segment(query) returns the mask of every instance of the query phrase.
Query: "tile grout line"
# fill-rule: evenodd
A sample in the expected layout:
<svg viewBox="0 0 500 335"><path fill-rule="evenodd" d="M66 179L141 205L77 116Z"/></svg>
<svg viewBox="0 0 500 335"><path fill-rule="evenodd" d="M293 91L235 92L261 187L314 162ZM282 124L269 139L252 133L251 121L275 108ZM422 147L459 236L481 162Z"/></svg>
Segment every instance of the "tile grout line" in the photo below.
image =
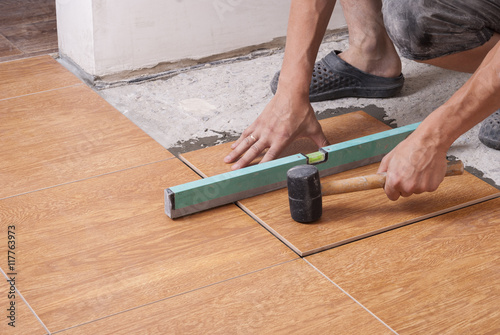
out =
<svg viewBox="0 0 500 335"><path fill-rule="evenodd" d="M227 282L240 278L269 269L276 267L295 261L299 260L301 258L296 258L289 260L285 261L259 269L246 273L242 274L206 285L189 290L166 297L155 301L149 302L139 306L129 308L112 314L101 317L96 319L73 326L56 331L49 334L54 334L63 333L69 330L109 318L125 313L142 308L178 297L198 291L207 288Z"/></svg>
<svg viewBox="0 0 500 335"><path fill-rule="evenodd" d="M438 217L462 210L469 207L479 205L485 202L500 198L500 192L498 192L493 194L451 207L428 214L396 224L369 232L334 243L303 252L301 257L306 257L310 256L339 247L356 242L382 234L395 230L426 221Z"/></svg>
<svg viewBox="0 0 500 335"><path fill-rule="evenodd" d="M231 203L241 211L247 216L257 223L260 227L265 229L269 233L276 239L293 252L300 257L304 257L303 256L299 249L295 248L292 244L288 244L288 241L279 234L273 229L260 220L260 218L247 208L243 205L241 201L246 199L242 199ZM203 179L211 177L207 175L193 164L180 153L177 157L183 164L197 174Z"/></svg>
<svg viewBox="0 0 500 335"><path fill-rule="evenodd" d="M36 189L17 194L12 195L4 197L5 198L0 198L0 201L37 192L38 192L54 188L67 185L84 181L105 176L138 168L171 160L177 157L171 157L167 158L161 160L147 163L118 170L105 173L98 175L91 176L84 178L66 182Z"/></svg>
<svg viewBox="0 0 500 335"><path fill-rule="evenodd" d="M347 292L343 289L331 279L311 263L305 258L301 258L306 262L314 269L330 282L356 303L385 326L391 331L395 334L399 334L383 321L366 307L357 300Z"/></svg>
<svg viewBox="0 0 500 335"><path fill-rule="evenodd" d="M18 294L29 309L35 317L40 323L43 327L47 333L49 335L51 335L52 334L37 314L24 297L16 286L15 285L15 289ZM0 271L7 280L10 279L0 266Z"/></svg>
<svg viewBox="0 0 500 335"><path fill-rule="evenodd" d="M5 36L4 34L0 33L0 38L3 37L3 39L9 43L10 44L9 46L14 48L21 52L20 54L16 54L8 56L1 56L0 59L0 63L2 62L1 59L4 58L20 56L24 55L24 52L20 49ZM6 62L8 62L7 60Z"/></svg>
<svg viewBox="0 0 500 335"><path fill-rule="evenodd" d="M9 100L13 99L26 97L38 94L56 91L68 88L70 88L85 85L85 83L81 82L76 84L75 84L52 89L48 90L44 90L26 94L10 97L0 99L0 102Z"/></svg>

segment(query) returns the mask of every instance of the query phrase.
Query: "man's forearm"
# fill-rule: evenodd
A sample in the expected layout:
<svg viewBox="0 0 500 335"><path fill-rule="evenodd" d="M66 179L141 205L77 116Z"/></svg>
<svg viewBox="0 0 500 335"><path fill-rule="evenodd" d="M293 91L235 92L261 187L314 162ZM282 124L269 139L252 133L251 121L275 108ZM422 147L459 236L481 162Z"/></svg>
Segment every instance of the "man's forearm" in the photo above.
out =
<svg viewBox="0 0 500 335"><path fill-rule="evenodd" d="M428 116L422 123L415 133L427 138L430 142L447 150L456 139L495 111L500 108L500 43L499 41L487 55L479 67L464 85L445 103Z"/></svg>
<svg viewBox="0 0 500 335"><path fill-rule="evenodd" d="M291 4L285 52L283 63L280 76L280 85L285 85L287 89L291 89L296 93L308 95L312 72L317 53L325 32L335 4L336 0L293 0Z"/></svg>

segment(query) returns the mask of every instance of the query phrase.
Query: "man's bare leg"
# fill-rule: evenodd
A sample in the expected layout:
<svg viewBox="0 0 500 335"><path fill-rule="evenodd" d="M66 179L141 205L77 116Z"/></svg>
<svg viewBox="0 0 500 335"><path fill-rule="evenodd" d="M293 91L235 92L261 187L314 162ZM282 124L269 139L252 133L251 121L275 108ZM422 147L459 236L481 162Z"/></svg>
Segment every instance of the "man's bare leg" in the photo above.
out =
<svg viewBox="0 0 500 335"><path fill-rule="evenodd" d="M342 59L356 68L374 75L385 77L398 77L401 73L401 62L395 48L386 31L383 20L382 11L382 4L381 0L366 0L360 1L342 0L341 3L349 32L349 48L339 55Z"/></svg>
<svg viewBox="0 0 500 335"><path fill-rule="evenodd" d="M500 40L500 33L494 33L490 40L481 46L473 49L457 53L436 58L424 61L418 61L420 62L451 70L463 72L472 73L477 69L488 53Z"/></svg>

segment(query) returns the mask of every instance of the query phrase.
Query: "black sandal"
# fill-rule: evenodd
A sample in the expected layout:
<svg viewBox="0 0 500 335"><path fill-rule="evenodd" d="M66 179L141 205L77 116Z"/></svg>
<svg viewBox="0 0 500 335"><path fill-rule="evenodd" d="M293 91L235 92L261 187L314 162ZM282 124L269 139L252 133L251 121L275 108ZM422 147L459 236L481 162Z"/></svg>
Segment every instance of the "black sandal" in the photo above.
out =
<svg viewBox="0 0 500 335"><path fill-rule="evenodd" d="M384 98L393 96L400 92L404 82L403 73L394 78L387 78L373 75L360 70L352 66L337 56L341 51L335 50L330 53L314 65L313 73L310 88L310 93L309 97L311 102L331 100L347 97ZM271 83L271 91L276 94L280 72L277 72Z"/></svg>
<svg viewBox="0 0 500 335"><path fill-rule="evenodd" d="M500 150L500 109L493 113L493 114L483 121L479 131L479 139L482 143L491 148L498 150Z"/></svg>

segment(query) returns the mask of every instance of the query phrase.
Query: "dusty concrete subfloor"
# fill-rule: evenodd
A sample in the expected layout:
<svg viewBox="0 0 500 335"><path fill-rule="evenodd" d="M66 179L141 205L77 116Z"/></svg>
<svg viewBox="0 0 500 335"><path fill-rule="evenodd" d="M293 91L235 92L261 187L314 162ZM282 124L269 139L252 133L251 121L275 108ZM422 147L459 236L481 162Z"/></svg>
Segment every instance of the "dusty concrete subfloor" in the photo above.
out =
<svg viewBox="0 0 500 335"><path fill-rule="evenodd" d="M179 74L174 77L101 90L98 92L109 102L152 137L175 154L234 140L248 127L263 109L272 96L269 84L274 74L280 67L283 55L282 51L267 56L219 65L209 65ZM444 102L468 79L470 75L449 71L403 59L403 70L406 80L402 92L396 97L384 99L349 98L312 104L318 118L324 118L352 111L363 110L393 126L401 126L421 121L430 113ZM490 149L481 144L477 137L479 125L459 138L450 149L449 154L463 160L467 170L500 189L500 151ZM348 44L346 33L327 38L320 48L319 59L333 49L344 50Z"/></svg>

